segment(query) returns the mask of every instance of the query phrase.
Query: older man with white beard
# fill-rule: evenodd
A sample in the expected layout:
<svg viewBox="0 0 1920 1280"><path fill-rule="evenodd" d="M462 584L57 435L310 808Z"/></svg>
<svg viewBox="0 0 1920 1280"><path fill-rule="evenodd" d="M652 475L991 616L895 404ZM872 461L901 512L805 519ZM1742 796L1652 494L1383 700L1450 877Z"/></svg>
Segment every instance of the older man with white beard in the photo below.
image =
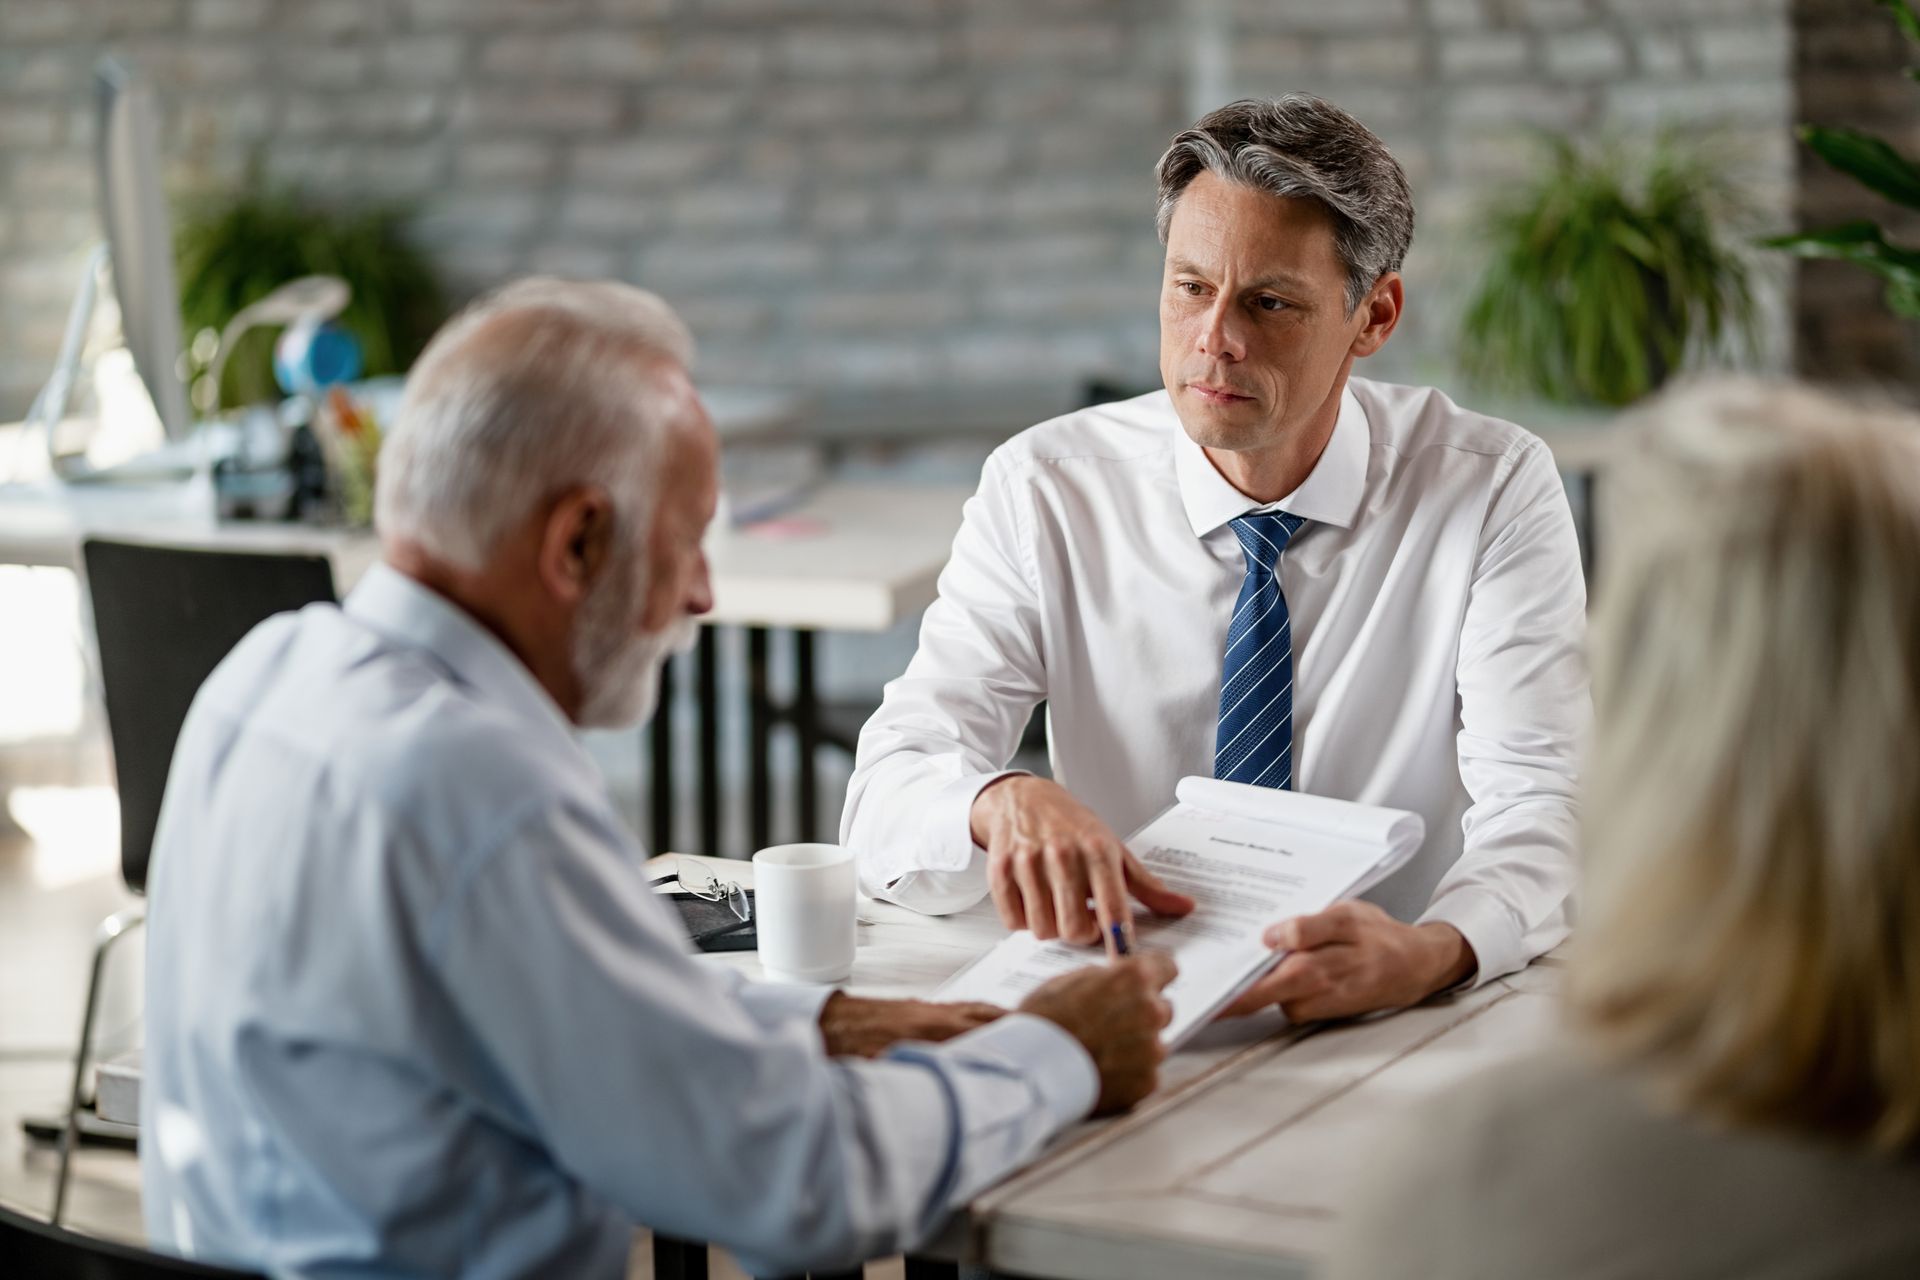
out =
<svg viewBox="0 0 1920 1280"><path fill-rule="evenodd" d="M754 986L696 961L672 911L647 890L641 859L572 730L635 723L652 710L660 661L683 642L711 598L699 539L716 503L716 440L687 375L691 342L664 303L630 286L526 281L450 324L417 363L381 468L376 508L385 556L344 602L270 619L243 641L202 688L180 736L160 823L152 872L142 1166L148 1229L157 1244L200 1258L300 1276L623 1276L633 1224L720 1243L774 1270L840 1265L907 1246L1089 1109L1123 1109L1154 1085L1170 964L1149 957L1071 976L1038 992L1016 1013Z"/></svg>

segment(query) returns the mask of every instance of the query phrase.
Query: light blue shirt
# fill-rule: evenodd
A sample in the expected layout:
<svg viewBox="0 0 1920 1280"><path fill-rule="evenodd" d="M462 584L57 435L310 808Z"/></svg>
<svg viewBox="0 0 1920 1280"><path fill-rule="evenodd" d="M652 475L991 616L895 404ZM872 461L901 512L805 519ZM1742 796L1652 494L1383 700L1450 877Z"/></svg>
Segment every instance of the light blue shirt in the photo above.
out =
<svg viewBox="0 0 1920 1280"><path fill-rule="evenodd" d="M645 886L642 858L562 713L509 650L461 610L396 571L377 567L341 607L319 606L269 620L246 638L203 687L181 733L159 825L150 884L142 1160L146 1222L155 1244L190 1256L303 1276L622 1277L634 1223L727 1246L759 1269L796 1272L912 1247L955 1208L1091 1108L1097 1082L1087 1055L1054 1024L1014 1015L941 1046L908 1046L877 1062L827 1059L816 1020L824 992L751 984L694 956L674 913Z"/></svg>

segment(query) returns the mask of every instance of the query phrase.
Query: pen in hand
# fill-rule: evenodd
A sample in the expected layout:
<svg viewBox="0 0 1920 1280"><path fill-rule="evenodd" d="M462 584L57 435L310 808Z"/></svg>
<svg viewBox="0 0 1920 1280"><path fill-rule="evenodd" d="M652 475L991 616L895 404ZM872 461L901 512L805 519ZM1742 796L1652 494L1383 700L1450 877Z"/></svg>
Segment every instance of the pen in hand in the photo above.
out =
<svg viewBox="0 0 1920 1280"><path fill-rule="evenodd" d="M1110 924L1110 935L1113 945L1113 949L1115 957L1125 957L1129 955L1131 950L1126 929L1120 921L1115 921Z"/></svg>

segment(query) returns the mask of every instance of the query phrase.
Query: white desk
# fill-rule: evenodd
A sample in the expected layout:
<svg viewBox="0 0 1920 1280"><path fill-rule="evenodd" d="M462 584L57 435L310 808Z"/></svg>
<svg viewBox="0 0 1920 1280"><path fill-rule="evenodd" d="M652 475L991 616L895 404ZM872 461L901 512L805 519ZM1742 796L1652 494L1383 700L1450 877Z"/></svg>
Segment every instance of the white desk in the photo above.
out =
<svg viewBox="0 0 1920 1280"><path fill-rule="evenodd" d="M893 904L861 898L859 942L853 974L844 987L853 994L881 998L927 998L952 975L1007 935L988 900L968 911L941 917L924 916ZM1226 1064L1272 1044L1276 1030L1284 1041L1299 1036L1297 1031L1281 1029L1277 1019L1249 1019L1236 1024L1225 1024L1169 1060L1161 1089L1150 1108ZM689 858L711 867L718 876L752 887L752 862L712 858ZM704 956L707 961L736 969L754 979L764 978L755 952L719 952ZM678 854L649 859L648 876L665 875ZM1089 1133L1099 1126L1089 1125L1082 1128Z"/></svg>
<svg viewBox="0 0 1920 1280"><path fill-rule="evenodd" d="M1059 1280L1163 1280L1168 1276L1287 1277L1307 1276L1324 1256L1335 1222L1365 1172L1363 1161L1374 1139L1402 1108L1462 1078L1547 1044L1556 1024L1557 963L1550 958L1465 995L1370 1021L1302 1032L1271 1019L1222 1024L1168 1060L1158 1092L1126 1117L1083 1123L1060 1137L1038 1162L981 1195L929 1250L929 1255ZM859 951L848 989L858 995L921 998L1005 934L988 906L938 919L863 900ZM751 885L751 864L705 859L722 875ZM706 957L759 977L752 952ZM648 869L658 875L669 859L655 859Z"/></svg>
<svg viewBox="0 0 1920 1280"><path fill-rule="evenodd" d="M713 547L714 610L704 619L697 658L683 658L700 711L697 750L699 848L718 849L720 826L718 676L720 657L714 626L737 625L746 628L750 841L753 849L771 844L772 735L779 724L791 725L800 740L796 801L802 839L815 838L820 824L814 758L821 739L815 684L814 631L884 631L931 603L971 486L893 486L829 483L818 488L773 521L720 533ZM97 484L45 490L0 489L0 563L78 567L81 541L94 536L217 549L324 554L333 562L336 589L345 594L379 553L371 533L267 522L217 522L211 516L211 496L184 485L143 486ZM672 715L660 714L652 724L650 840L654 848L674 847ZM768 674L773 628L791 632L797 675L792 700L777 704L770 693Z"/></svg>
<svg viewBox="0 0 1920 1280"><path fill-rule="evenodd" d="M1324 1261L1338 1219L1368 1174L1368 1155L1404 1109L1457 1081L1548 1044L1557 1024L1558 968L1546 960L1459 998L1260 1047L1156 1112L1125 1117L1085 1143L1057 1153L984 1195L970 1207L981 1260L992 1267L1061 1280L1159 1280L1167 1276L1305 1277Z"/></svg>
<svg viewBox="0 0 1920 1280"><path fill-rule="evenodd" d="M710 622L807 630L882 631L923 609L934 600L937 577L946 564L971 486L939 485L897 486L826 484L790 510L767 522L722 533L710 547L715 603Z"/></svg>
<svg viewBox="0 0 1920 1280"><path fill-rule="evenodd" d="M326 554L335 561L336 581L344 591L377 557L377 544L364 532L264 521L219 522L213 518L211 493L192 484L99 484L68 486L0 487L0 563L80 569L80 543L91 537L225 550Z"/></svg>
<svg viewBox="0 0 1920 1280"><path fill-rule="evenodd" d="M971 487L825 484L773 521L718 534L711 549L715 607L705 623L845 631L883 631L932 602L937 577L946 561ZM211 549L326 554L336 563L336 588L344 594L379 556L372 532L263 521L214 521L209 497L184 485L149 486L96 484L44 490L0 488L0 563L78 568L80 542L95 536Z"/></svg>

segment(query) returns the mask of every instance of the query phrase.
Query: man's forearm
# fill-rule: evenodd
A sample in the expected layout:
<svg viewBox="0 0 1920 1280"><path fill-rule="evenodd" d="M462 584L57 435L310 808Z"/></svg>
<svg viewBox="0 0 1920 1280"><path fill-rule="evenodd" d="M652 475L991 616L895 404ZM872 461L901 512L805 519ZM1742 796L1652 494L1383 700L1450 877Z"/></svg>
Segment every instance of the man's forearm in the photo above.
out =
<svg viewBox="0 0 1920 1280"><path fill-rule="evenodd" d="M822 1005L819 1018L823 1041L830 1057L876 1057L898 1044L909 1041L940 1043L997 1019L1006 1011L996 1006L984 1004L862 998L835 991Z"/></svg>

